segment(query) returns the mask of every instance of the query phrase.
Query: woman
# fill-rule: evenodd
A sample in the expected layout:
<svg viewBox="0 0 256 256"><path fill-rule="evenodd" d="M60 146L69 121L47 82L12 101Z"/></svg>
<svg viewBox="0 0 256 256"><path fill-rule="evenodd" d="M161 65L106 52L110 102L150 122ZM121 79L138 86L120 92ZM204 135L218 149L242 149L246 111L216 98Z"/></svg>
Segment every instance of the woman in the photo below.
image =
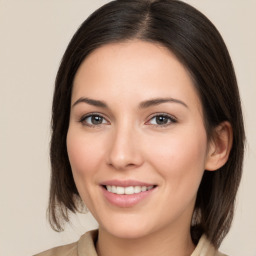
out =
<svg viewBox="0 0 256 256"><path fill-rule="evenodd" d="M108 3L92 14L81 26L72 39L65 53L57 75L53 104L51 154L52 173L49 209L50 223L55 230L63 230L63 221L69 221L69 213L79 211L84 203L99 223L98 230L86 233L78 242L49 250L39 255L80 255L177 255L224 255L218 252L218 247L229 230L233 217L234 203L242 172L244 137L243 121L236 79L231 60L225 45L219 33L209 20L194 8L180 1L168 0L148 1L121 0Z"/></svg>

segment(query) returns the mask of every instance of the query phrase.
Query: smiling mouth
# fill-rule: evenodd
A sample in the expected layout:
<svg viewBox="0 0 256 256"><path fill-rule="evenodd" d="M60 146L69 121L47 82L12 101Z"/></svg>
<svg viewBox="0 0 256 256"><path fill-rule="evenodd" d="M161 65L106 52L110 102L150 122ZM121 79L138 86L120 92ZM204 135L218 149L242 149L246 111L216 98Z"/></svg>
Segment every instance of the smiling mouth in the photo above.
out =
<svg viewBox="0 0 256 256"><path fill-rule="evenodd" d="M138 194L142 192L148 191L153 189L157 186L156 185L144 186L128 186L126 187L118 186L104 185L103 187L109 192L114 194L121 195L129 195Z"/></svg>

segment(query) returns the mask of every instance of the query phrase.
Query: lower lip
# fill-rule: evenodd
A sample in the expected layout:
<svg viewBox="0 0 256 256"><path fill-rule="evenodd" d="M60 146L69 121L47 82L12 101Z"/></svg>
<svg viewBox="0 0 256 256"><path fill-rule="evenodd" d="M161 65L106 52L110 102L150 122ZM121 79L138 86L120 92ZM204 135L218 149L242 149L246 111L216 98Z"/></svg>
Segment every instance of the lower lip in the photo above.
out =
<svg viewBox="0 0 256 256"><path fill-rule="evenodd" d="M103 194L107 200L107 201L113 205L120 207L125 208L131 207L143 201L147 198L155 191L156 187L150 190L142 192L129 195L123 194L119 195L119 194L112 193L108 191L103 187L102 188Z"/></svg>

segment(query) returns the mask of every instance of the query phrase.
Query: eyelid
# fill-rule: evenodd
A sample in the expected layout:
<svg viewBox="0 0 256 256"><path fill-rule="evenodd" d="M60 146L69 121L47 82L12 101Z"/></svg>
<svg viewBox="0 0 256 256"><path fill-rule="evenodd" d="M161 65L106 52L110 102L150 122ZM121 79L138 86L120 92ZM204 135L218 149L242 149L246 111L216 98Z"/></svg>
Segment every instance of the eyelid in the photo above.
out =
<svg viewBox="0 0 256 256"><path fill-rule="evenodd" d="M79 123L83 123L81 124L87 126L92 127L98 127L103 125L107 125L111 123L109 121L102 113L96 112L92 112L81 116L78 121ZM107 124L105 123L95 125L93 124L84 123L85 119L89 117L93 117L91 116L97 116L102 117L105 121L106 119Z"/></svg>
<svg viewBox="0 0 256 256"><path fill-rule="evenodd" d="M172 115L165 113L164 113L158 112L160 113L155 113L151 115L150 115L145 124L148 125L150 125L158 127L163 127L168 126L172 124L177 123L177 118ZM149 121L153 119L154 118L159 117L157 116L161 116L169 118L171 122L168 122L170 123L159 125L161 124L149 124Z"/></svg>
<svg viewBox="0 0 256 256"><path fill-rule="evenodd" d="M163 127L168 126L172 124L177 123L177 118L172 115L166 113L158 112L160 113L155 113L149 116L144 124L158 127ZM92 112L81 116L78 121L80 123L81 123L86 126L93 127L99 127L103 125L109 125L110 123L108 119L109 118L106 118L104 114L97 112ZM85 119L92 116L98 116L103 118L107 123L105 123L94 125L95 124L84 123ZM170 122L166 124L151 124L149 123L153 118L160 117L158 116L162 116L168 118L169 118Z"/></svg>

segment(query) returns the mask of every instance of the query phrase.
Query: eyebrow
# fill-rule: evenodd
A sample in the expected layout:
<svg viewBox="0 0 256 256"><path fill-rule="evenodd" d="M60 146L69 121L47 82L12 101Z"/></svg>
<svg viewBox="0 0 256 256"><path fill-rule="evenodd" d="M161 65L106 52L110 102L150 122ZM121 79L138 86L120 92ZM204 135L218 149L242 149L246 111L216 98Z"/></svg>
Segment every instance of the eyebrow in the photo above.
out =
<svg viewBox="0 0 256 256"><path fill-rule="evenodd" d="M93 106L104 108L108 108L107 104L104 101L96 100L88 98L80 97L82 98L80 98L76 101L75 102L72 106L73 107L78 104L81 103L86 103Z"/></svg>
<svg viewBox="0 0 256 256"><path fill-rule="evenodd" d="M182 105L186 107L187 109L188 107L188 105L182 101L177 99L171 98L157 98L153 99L144 101L139 104L139 108L146 108L157 105L164 103L169 103L167 102L173 103L177 103Z"/></svg>
<svg viewBox="0 0 256 256"><path fill-rule="evenodd" d="M154 98L156 99L152 99L144 101L139 104L139 108L142 109L157 105L170 102L171 103L177 103L182 105L188 108L188 105L182 101L177 99L171 98ZM73 107L78 104L81 103L86 103L93 106L104 108L108 108L108 105L103 101L87 98L82 97L75 101L75 103L71 106Z"/></svg>

